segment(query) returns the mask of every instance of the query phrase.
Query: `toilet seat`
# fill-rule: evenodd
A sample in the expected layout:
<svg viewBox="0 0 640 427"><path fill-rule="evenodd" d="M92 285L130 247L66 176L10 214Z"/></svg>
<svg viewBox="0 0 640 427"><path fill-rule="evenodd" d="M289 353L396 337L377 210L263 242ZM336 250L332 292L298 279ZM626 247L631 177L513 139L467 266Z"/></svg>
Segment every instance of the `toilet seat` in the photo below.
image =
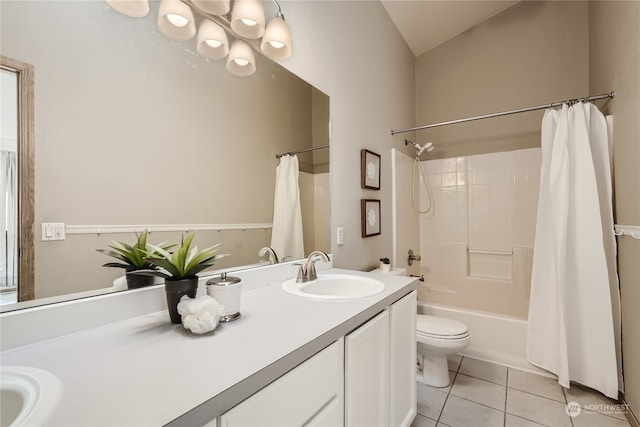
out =
<svg viewBox="0 0 640 427"><path fill-rule="evenodd" d="M467 327L464 323L455 320L429 315L422 315L418 314L416 322L416 334L423 337L428 338L451 340L464 339L468 337L469 333Z"/></svg>

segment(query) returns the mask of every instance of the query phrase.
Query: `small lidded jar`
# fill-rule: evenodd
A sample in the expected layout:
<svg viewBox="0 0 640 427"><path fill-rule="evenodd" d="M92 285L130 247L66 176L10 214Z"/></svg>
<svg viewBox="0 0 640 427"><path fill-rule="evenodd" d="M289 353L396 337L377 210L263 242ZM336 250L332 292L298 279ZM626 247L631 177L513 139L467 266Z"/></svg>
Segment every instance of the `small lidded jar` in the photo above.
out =
<svg viewBox="0 0 640 427"><path fill-rule="evenodd" d="M223 323L230 322L241 317L240 311L241 293L241 278L230 276L223 272L219 277L209 279L206 284L207 294L215 299L224 306L224 315L220 318L219 322Z"/></svg>

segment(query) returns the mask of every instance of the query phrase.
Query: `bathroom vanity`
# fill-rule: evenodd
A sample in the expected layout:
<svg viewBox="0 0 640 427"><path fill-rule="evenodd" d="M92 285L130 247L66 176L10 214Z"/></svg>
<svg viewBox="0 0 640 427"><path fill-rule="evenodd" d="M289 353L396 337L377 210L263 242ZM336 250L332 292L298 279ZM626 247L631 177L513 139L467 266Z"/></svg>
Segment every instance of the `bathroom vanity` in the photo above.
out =
<svg viewBox="0 0 640 427"><path fill-rule="evenodd" d="M345 274L373 277L385 283L385 289L377 295L351 300L320 300L291 295L282 289L283 280L291 277L292 266L279 266L242 275L244 287L240 320L221 325L212 333L197 337L179 325L172 325L165 310L151 312L84 330L79 330L4 350L1 355L1 364L31 366L47 370L62 380L64 388L59 406L47 424L68 426L111 425L233 426L238 425L300 425L310 422L320 425L410 425L416 410L415 385L415 347L416 279L335 269L325 270L322 274ZM150 298L163 298L162 286L139 291ZM118 310L106 297L103 306ZM2 328L18 324L13 318ZM25 317L20 324L35 325Z"/></svg>

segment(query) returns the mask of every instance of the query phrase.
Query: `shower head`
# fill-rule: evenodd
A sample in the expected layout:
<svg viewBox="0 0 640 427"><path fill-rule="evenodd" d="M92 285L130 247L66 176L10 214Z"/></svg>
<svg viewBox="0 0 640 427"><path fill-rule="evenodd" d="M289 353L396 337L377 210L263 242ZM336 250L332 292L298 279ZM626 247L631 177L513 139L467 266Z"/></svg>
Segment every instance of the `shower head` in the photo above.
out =
<svg viewBox="0 0 640 427"><path fill-rule="evenodd" d="M411 144L415 147L417 154L417 156L419 156L425 151L429 152L433 150L435 148L434 147L433 143L429 142L422 146L415 142L407 139L405 139L405 145L407 145Z"/></svg>
<svg viewBox="0 0 640 427"><path fill-rule="evenodd" d="M416 143L417 152L418 157L424 151L430 152L431 151L435 148L434 147L433 143L429 142L420 148L417 147L419 147Z"/></svg>

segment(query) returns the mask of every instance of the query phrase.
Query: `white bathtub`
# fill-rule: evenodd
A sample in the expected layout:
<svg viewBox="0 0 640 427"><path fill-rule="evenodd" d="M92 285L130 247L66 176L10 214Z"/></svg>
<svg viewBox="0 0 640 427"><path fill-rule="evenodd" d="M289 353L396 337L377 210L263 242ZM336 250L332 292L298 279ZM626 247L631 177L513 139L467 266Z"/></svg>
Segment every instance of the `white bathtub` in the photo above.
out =
<svg viewBox="0 0 640 427"><path fill-rule="evenodd" d="M434 304L418 300L418 314L428 314L461 321L467 325L469 330L471 339L469 345L462 355L547 376L551 376L551 374L532 365L526 359L527 320L522 318L450 306Z"/></svg>

